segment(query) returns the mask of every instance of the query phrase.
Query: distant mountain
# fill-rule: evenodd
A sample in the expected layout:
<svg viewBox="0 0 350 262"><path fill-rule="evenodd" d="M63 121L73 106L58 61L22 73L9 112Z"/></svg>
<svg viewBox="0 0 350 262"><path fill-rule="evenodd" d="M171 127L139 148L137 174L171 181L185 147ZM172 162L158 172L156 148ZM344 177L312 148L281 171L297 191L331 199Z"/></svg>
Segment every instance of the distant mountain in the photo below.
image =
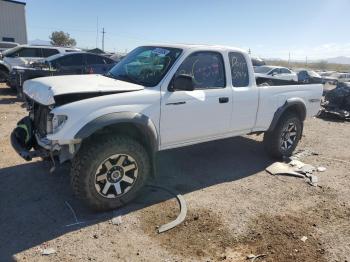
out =
<svg viewBox="0 0 350 262"><path fill-rule="evenodd" d="M329 63L342 64L350 64L350 57L348 56L338 56L340 57L336 57L327 59L328 64Z"/></svg>

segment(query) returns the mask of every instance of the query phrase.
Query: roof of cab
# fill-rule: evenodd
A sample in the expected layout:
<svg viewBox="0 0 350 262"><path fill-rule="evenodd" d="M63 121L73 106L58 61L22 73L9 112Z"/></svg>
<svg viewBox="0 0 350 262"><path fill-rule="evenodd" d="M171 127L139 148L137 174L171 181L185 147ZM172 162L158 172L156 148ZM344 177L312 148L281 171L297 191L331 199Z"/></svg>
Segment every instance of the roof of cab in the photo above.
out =
<svg viewBox="0 0 350 262"><path fill-rule="evenodd" d="M148 46L152 46L166 47L173 48L179 48L185 50L202 49L200 50L207 48L211 50L218 50L222 51L224 50L231 51L235 51L244 53L248 53L244 50L239 48L227 46L219 45L215 45L197 44L184 44L181 43L177 44L153 44Z"/></svg>

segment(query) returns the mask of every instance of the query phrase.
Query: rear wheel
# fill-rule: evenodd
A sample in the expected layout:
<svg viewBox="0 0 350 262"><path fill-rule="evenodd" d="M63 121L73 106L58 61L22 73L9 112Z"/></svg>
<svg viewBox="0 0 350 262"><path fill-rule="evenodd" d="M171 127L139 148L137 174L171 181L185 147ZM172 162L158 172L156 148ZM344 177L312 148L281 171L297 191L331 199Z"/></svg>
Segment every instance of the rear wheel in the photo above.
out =
<svg viewBox="0 0 350 262"><path fill-rule="evenodd" d="M147 153L143 146L133 139L126 137L113 137L96 142L92 142L82 147L73 161L72 166L72 183L73 189L77 196L84 201L87 205L96 210L108 210L117 208L129 202L135 198L145 183L150 174L150 161Z"/></svg>
<svg viewBox="0 0 350 262"><path fill-rule="evenodd" d="M274 84L275 83L271 80L269 80L265 82L270 86L273 86Z"/></svg>
<svg viewBox="0 0 350 262"><path fill-rule="evenodd" d="M274 130L265 133L264 137L264 141L265 147L270 155L277 158L287 157L291 156L297 145L302 135L303 123L297 115L293 113L287 113L282 116Z"/></svg>

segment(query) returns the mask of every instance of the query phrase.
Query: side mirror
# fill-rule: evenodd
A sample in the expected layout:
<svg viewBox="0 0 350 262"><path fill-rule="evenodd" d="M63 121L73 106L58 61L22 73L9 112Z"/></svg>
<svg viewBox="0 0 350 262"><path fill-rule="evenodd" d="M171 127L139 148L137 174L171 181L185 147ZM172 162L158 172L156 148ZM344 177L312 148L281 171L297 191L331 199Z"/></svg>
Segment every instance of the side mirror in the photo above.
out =
<svg viewBox="0 0 350 262"><path fill-rule="evenodd" d="M277 75L278 73L277 72L273 72L272 75L273 76Z"/></svg>
<svg viewBox="0 0 350 262"><path fill-rule="evenodd" d="M168 90L171 91L193 91L194 89L193 77L189 75L181 74L179 75L177 75L173 80L172 87Z"/></svg>

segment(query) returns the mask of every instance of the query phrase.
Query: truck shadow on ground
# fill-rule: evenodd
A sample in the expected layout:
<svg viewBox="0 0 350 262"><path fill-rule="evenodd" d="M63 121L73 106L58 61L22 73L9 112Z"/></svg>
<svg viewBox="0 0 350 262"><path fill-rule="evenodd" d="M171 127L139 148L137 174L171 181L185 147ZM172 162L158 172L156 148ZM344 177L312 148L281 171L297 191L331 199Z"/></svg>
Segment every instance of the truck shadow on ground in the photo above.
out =
<svg viewBox="0 0 350 262"><path fill-rule="evenodd" d="M1 228L0 241L0 261L13 261L13 255L80 228L111 219L114 212L94 213L83 206L74 197L69 184L69 165L63 165L53 174L48 174L50 164L46 162L34 162L6 168L0 170L1 187L0 198L0 224ZM264 151L262 143L245 137L237 137L178 149L161 152L158 158L158 177L150 183L161 185L178 192L184 194L225 182L229 182L253 175L265 169L273 160L268 157ZM121 214L126 214L166 200L173 197L168 194L157 192L156 197L145 197L152 191L145 189L143 193L136 201L117 211ZM65 202L69 203L75 211L79 221L86 221L86 223L75 226L66 226L75 222L72 213Z"/></svg>

